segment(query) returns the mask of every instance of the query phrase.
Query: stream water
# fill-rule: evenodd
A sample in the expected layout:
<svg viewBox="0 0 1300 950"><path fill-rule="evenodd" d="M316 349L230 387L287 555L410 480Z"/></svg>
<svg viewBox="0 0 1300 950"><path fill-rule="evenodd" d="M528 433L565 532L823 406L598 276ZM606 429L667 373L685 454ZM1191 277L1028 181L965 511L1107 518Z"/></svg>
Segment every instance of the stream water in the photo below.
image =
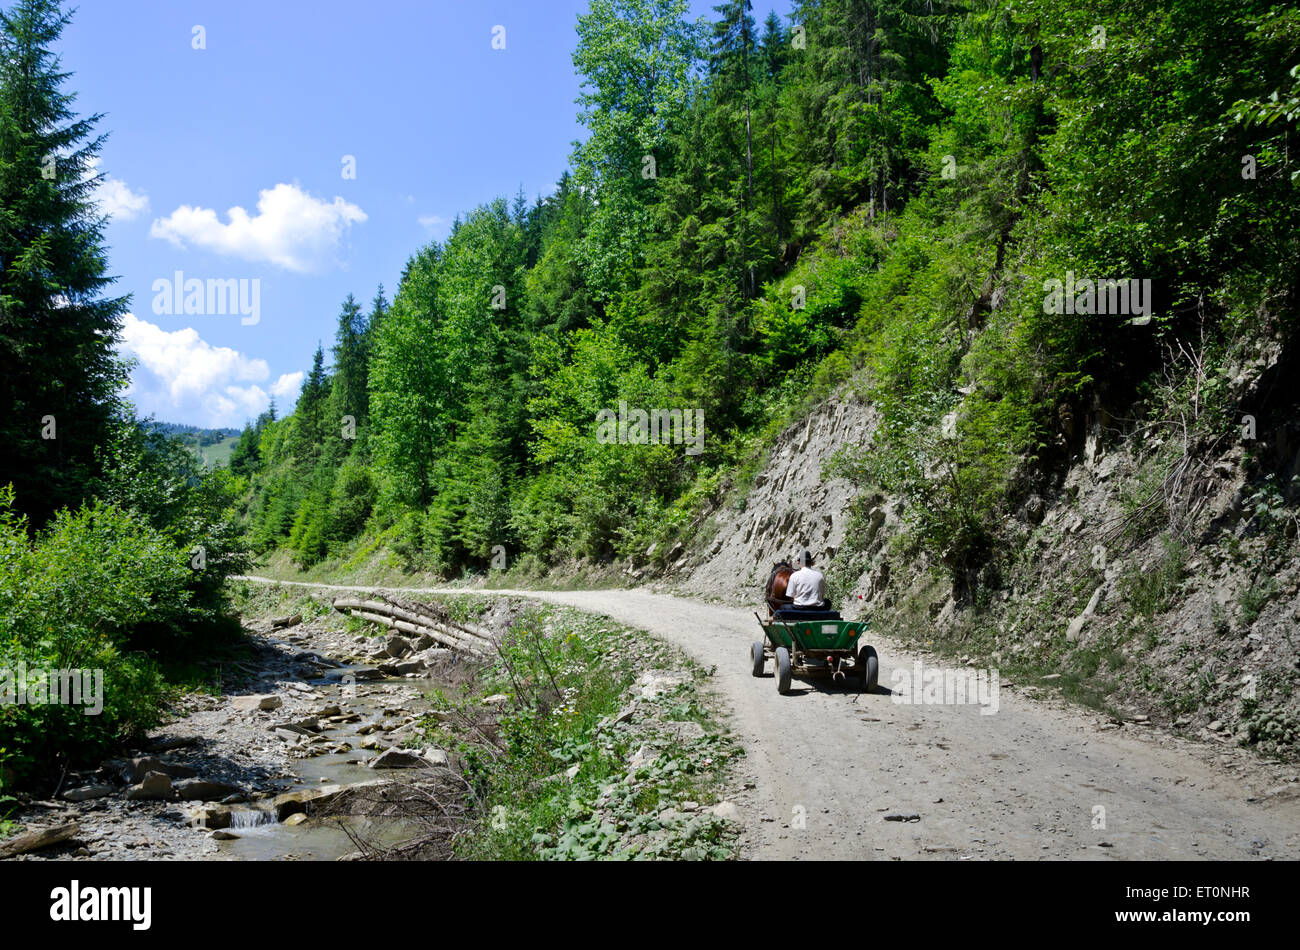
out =
<svg viewBox="0 0 1300 950"><path fill-rule="evenodd" d="M333 725L327 734L332 742L347 742L353 750L291 760L294 778L281 782L280 793L331 785L350 785L387 777L399 781L406 770L375 770L363 763L379 753L359 748L367 736L360 731L368 725L393 720L383 712L400 704L407 714L418 714L428 708L427 695L436 687L446 688L446 684L434 679L391 679L340 685L341 677L361 667L342 667L318 679L305 681L326 696L326 703L338 702L346 712L359 715L358 721ZM239 837L219 843L220 860L333 860L357 849L343 824L369 843L391 847L410 839L421 830L416 824L398 819L372 819L361 817L315 817L294 826L278 822L269 807L236 806L228 832ZM399 697L391 690L395 685L403 688ZM385 734L377 730L370 735L381 739ZM410 689L418 690L417 698L410 698Z"/></svg>

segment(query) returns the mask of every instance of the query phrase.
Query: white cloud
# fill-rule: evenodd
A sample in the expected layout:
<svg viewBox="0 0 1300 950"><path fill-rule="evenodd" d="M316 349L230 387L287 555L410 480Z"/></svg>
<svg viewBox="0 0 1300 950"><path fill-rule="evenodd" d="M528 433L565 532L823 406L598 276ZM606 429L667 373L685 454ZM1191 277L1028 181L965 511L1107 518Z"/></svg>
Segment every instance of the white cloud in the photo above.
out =
<svg viewBox="0 0 1300 950"><path fill-rule="evenodd" d="M287 374L282 374L270 388L271 394L281 401L281 406L286 406L286 399L289 404L295 403L300 392L305 374L302 370Z"/></svg>
<svg viewBox="0 0 1300 950"><path fill-rule="evenodd" d="M330 202L315 198L294 185L282 183L259 193L256 215L250 215L243 207L232 207L227 213L229 223L223 223L214 210L185 205L178 208L168 217L154 220L150 236L167 240L179 247L190 245L251 261L271 263L288 270L303 273L319 270L329 264L350 225L366 222L368 217L361 208L337 196Z"/></svg>
<svg viewBox="0 0 1300 950"><path fill-rule="evenodd" d="M121 221L133 220L150 211L149 197L143 192L133 192L125 182L106 175L100 182L95 195L95 200L99 203L101 212ZM89 161L88 175L92 177L98 173L100 161L97 157Z"/></svg>
<svg viewBox="0 0 1300 950"><path fill-rule="evenodd" d="M284 410L296 399L305 373L286 373L273 380L267 363L227 347L216 347L203 340L193 327L170 332L128 313L124 320L121 348L124 354L139 360L128 393L142 416L152 415L162 421L183 421L213 427L239 426L266 410L273 395Z"/></svg>
<svg viewBox="0 0 1300 950"><path fill-rule="evenodd" d="M448 229L447 227L450 223L447 219L437 215L421 215L417 220L421 227L435 234L442 234L447 233Z"/></svg>

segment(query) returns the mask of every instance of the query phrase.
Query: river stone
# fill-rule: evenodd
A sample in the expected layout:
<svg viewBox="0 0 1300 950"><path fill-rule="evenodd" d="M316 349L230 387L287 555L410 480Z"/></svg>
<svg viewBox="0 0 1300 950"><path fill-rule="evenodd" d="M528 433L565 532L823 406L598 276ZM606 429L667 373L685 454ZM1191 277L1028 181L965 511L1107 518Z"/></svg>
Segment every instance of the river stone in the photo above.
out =
<svg viewBox="0 0 1300 950"><path fill-rule="evenodd" d="M189 812L189 823L195 827L210 829L221 829L228 828L231 823L231 809L225 806L208 804L191 808Z"/></svg>
<svg viewBox="0 0 1300 950"><path fill-rule="evenodd" d="M343 790L342 785L328 785L317 788L308 788L282 794L273 799L273 807L276 813L277 820L283 822L292 815L305 812L308 804L324 804L336 798Z"/></svg>
<svg viewBox="0 0 1300 950"><path fill-rule="evenodd" d="M297 722L274 723L267 728L272 734L286 733L295 736L313 736L319 731L316 719Z"/></svg>
<svg viewBox="0 0 1300 950"><path fill-rule="evenodd" d="M288 816L283 823L287 826L296 826L309 820L309 819L305 812L298 812Z"/></svg>
<svg viewBox="0 0 1300 950"><path fill-rule="evenodd" d="M242 792L241 788L227 783L196 778L184 780L174 784L173 789L182 801L217 801Z"/></svg>
<svg viewBox="0 0 1300 950"><path fill-rule="evenodd" d="M384 649L388 656L396 659L403 657L412 652L412 645L410 641L403 637L396 634L391 634L385 639Z"/></svg>
<svg viewBox="0 0 1300 950"><path fill-rule="evenodd" d="M143 778L141 783L132 786L126 790L125 797L129 800L163 800L169 798L172 790L171 777L161 772L149 772Z"/></svg>
<svg viewBox="0 0 1300 950"><path fill-rule="evenodd" d="M432 668L442 662L454 653L451 649L443 647L428 648L420 654L419 658L426 668Z"/></svg>
<svg viewBox="0 0 1300 950"><path fill-rule="evenodd" d="M430 763L417 751L397 748L392 748L383 752L370 762L370 767L375 769L398 768L415 768L424 767Z"/></svg>
<svg viewBox="0 0 1300 950"><path fill-rule="evenodd" d="M283 822L293 815L306 812L308 805L319 806L331 803L345 791L384 786L392 783L386 779L376 779L353 784L348 786L332 785L302 789L276 796L271 804L279 821Z"/></svg>
<svg viewBox="0 0 1300 950"><path fill-rule="evenodd" d="M120 767L120 773L125 781L129 784L137 784L143 781L144 777L151 772L161 773L172 778L190 778L197 775L197 770L189 766L165 762L157 757L138 757L123 762Z"/></svg>
<svg viewBox="0 0 1300 950"><path fill-rule="evenodd" d="M403 675L422 672L425 668L425 662L421 659L412 659L408 660L403 660L393 664L395 670L398 675Z"/></svg>
<svg viewBox="0 0 1300 950"><path fill-rule="evenodd" d="M281 707L283 703L280 697L274 694L262 695L237 696L231 702L236 711L246 712L257 711L270 711Z"/></svg>
<svg viewBox="0 0 1300 950"><path fill-rule="evenodd" d="M64 800L72 802L81 802L105 797L114 793L115 787L108 785L90 785L65 791L61 796Z"/></svg>

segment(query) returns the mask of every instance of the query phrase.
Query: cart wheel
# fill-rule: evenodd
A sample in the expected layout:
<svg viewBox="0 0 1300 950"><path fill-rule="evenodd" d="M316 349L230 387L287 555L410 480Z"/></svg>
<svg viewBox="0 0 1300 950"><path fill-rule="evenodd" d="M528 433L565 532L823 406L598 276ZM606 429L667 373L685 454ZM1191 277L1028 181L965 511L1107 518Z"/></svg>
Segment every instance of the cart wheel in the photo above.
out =
<svg viewBox="0 0 1300 950"><path fill-rule="evenodd" d="M782 695L789 694L791 681L791 660L789 650L784 647L778 647L776 651L777 673L777 680L778 692Z"/></svg>
<svg viewBox="0 0 1300 950"><path fill-rule="evenodd" d="M860 669L861 683L862 692L874 692L878 681L879 663L878 656L873 646L867 645L860 650L857 660Z"/></svg>
<svg viewBox="0 0 1300 950"><path fill-rule="evenodd" d="M765 660L764 645L763 641L755 641L752 645L751 649L752 669L752 675L757 678L764 676L765 664Z"/></svg>

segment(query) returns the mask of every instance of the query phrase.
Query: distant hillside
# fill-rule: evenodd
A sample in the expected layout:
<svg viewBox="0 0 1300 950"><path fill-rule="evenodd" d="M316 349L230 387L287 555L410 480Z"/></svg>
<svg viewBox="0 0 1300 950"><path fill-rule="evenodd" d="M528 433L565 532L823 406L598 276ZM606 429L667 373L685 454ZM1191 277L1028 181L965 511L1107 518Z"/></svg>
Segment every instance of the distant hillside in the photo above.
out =
<svg viewBox="0 0 1300 950"><path fill-rule="evenodd" d="M240 434L240 430L231 428L211 429L200 428L195 426L164 422L150 421L144 424L148 430L161 433L183 441L198 455L205 467L212 468L219 464L228 464L234 445Z"/></svg>

